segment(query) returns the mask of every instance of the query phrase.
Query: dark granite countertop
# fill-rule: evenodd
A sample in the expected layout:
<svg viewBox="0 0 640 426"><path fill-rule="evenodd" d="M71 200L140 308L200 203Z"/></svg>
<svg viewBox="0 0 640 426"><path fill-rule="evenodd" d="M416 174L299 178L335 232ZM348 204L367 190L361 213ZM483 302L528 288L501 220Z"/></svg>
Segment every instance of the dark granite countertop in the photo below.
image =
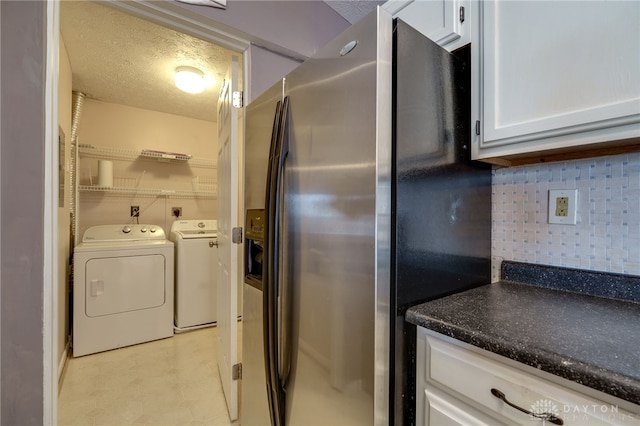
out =
<svg viewBox="0 0 640 426"><path fill-rule="evenodd" d="M640 303L635 299L640 288L640 277L629 276L631 281L624 281L625 276L598 273L594 275L610 275L614 279L624 278L622 284L608 287L627 288L628 300L610 298L608 294L596 296L577 292L589 292L589 285L572 287L572 291L558 290L557 280L547 278L548 285L541 287L537 281L548 272L527 270L533 283L514 282L514 278L528 280L520 274L510 274L503 265L502 276L510 279L487 285L432 301L410 308L405 316L407 321L575 382L640 405ZM589 283L594 274L588 272L586 277L571 275L569 281ZM562 279L568 278L562 274L582 271L554 268ZM607 288L606 277L600 276L602 284L598 289ZM529 265L511 263L507 268Z"/></svg>

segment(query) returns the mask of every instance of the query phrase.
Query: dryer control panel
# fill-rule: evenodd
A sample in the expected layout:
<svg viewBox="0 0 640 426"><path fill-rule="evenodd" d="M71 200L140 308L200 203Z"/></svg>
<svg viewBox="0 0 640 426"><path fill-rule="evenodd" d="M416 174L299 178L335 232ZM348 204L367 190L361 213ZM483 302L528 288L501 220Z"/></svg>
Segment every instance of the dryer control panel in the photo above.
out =
<svg viewBox="0 0 640 426"><path fill-rule="evenodd" d="M117 241L130 241L165 240L166 236L163 228L157 225L149 224L126 224L122 225L100 225L88 228L83 235L82 243Z"/></svg>

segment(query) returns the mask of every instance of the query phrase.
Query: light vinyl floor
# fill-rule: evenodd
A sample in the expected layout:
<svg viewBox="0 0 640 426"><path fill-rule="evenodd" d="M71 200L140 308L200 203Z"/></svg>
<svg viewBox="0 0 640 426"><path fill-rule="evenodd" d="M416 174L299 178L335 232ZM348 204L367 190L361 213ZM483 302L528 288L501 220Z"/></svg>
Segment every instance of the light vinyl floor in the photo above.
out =
<svg viewBox="0 0 640 426"><path fill-rule="evenodd" d="M146 425L227 425L238 424L230 422L216 363L216 328L212 327L175 335L170 338L72 359L68 362L59 393L58 424L62 426L73 425L91 426L110 425L114 426L133 425L141 426Z"/></svg>

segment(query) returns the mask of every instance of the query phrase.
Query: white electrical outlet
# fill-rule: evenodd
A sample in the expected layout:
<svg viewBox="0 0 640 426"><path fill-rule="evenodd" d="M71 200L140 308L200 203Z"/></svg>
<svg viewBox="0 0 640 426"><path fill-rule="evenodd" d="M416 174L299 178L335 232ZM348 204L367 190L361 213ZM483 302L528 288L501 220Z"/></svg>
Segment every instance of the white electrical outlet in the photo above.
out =
<svg viewBox="0 0 640 426"><path fill-rule="evenodd" d="M577 222L577 203L578 189L571 189L569 190L549 190L549 194L548 223L553 224L571 224L575 225Z"/></svg>

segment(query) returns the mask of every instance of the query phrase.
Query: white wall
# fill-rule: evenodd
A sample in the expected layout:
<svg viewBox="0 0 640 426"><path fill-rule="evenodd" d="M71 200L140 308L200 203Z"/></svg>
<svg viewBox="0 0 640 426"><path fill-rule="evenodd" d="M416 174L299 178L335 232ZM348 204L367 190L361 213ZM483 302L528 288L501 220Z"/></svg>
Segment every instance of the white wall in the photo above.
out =
<svg viewBox="0 0 640 426"><path fill-rule="evenodd" d="M217 158L217 128L215 123L154 111L99 101L91 99L87 99L83 110L79 128L80 143L103 146L110 146L137 149L145 148L170 151L185 152L198 157ZM212 115L217 114L213 110Z"/></svg>
<svg viewBox="0 0 640 426"><path fill-rule="evenodd" d="M45 230L43 215L45 207L44 198L45 178L45 96L46 2L0 1L0 123L1 218L0 319L1 330L0 367L0 425L42 425L44 412L43 369L49 358L43 359L43 329L50 326L43 317L43 290L45 263L44 258L45 246L51 237Z"/></svg>
<svg viewBox="0 0 640 426"><path fill-rule="evenodd" d="M255 99L283 77L299 65L301 62L292 59L272 52L258 46L252 45L249 50L250 52L250 95L249 102Z"/></svg>
<svg viewBox="0 0 640 426"><path fill-rule="evenodd" d="M640 275L640 152L599 158L498 169L493 174L492 215L492 280L497 280L499 276L499 264L504 259L540 264L573 267L583 269ZM578 189L577 225L547 224L548 189Z"/></svg>
<svg viewBox="0 0 640 426"><path fill-rule="evenodd" d="M319 48L349 27L350 23L323 1L317 0L240 0L228 1L226 10L182 3L174 3L177 7L181 8L184 14L192 13L196 20L207 20L210 25L219 28L246 40L297 56L310 56Z"/></svg>
<svg viewBox="0 0 640 426"><path fill-rule="evenodd" d="M214 162L217 157L217 128L215 123L153 111L86 99L78 131L80 144L101 147L112 147L138 150L149 149L183 153ZM81 192L78 205L79 219L78 230L80 238L87 228L94 225L135 223L129 214L131 205L137 205L141 207L140 223L159 225L168 233L175 218L171 214L171 207L182 207L183 219L216 219L217 204L215 199L190 197L178 198L163 195L157 196L144 196L133 194L115 194L103 192ZM192 191L194 177L216 179L216 169L196 167L187 162L174 162L168 163L145 159L131 160L112 160L115 185L120 177L134 179L138 188ZM79 163L78 175L79 185L97 185L98 159L82 157Z"/></svg>

